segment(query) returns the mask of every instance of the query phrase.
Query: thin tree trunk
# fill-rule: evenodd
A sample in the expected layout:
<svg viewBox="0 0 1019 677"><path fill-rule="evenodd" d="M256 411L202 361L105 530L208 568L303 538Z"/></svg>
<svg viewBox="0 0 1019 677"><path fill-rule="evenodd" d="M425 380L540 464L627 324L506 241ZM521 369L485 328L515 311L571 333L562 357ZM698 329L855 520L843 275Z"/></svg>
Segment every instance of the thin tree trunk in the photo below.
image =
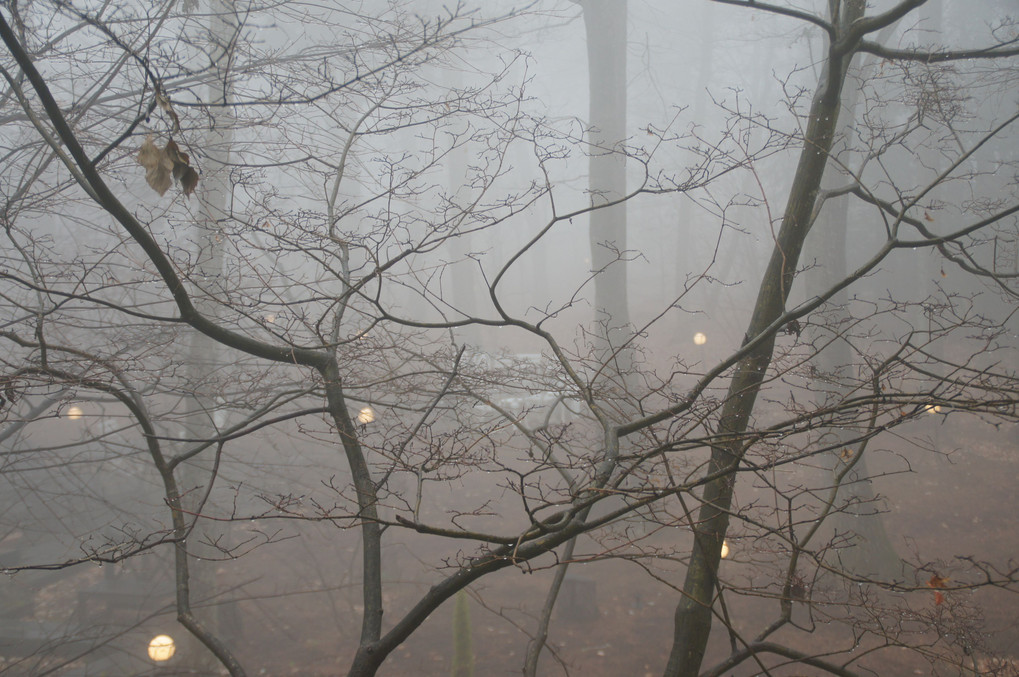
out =
<svg viewBox="0 0 1019 677"><path fill-rule="evenodd" d="M708 107L712 104L708 89L715 76L716 17L717 11L712 2L699 5L700 14L696 19L701 29L698 44L698 59L696 65L696 81L692 96L692 115L690 119L695 122L706 119ZM698 242L694 234L694 200L685 194L681 196L678 208L678 231L679 235L675 254L674 265L668 267L666 273L671 274L672 279L667 280L670 289L678 290L683 288L686 281L684 277L696 266L702 266L703 251L697 246ZM677 314L677 329L687 330L685 324L686 318L681 314ZM691 152L689 156L691 162L696 161L696 156Z"/></svg>
<svg viewBox="0 0 1019 677"><path fill-rule="evenodd" d="M572 558L577 540L576 536L567 542L562 555L562 562L556 569L555 576L547 594L545 605L543 606L536 634L528 646L523 671L524 677L536 677L539 658L546 644L553 611Z"/></svg>
<svg viewBox="0 0 1019 677"><path fill-rule="evenodd" d="M614 351L628 342L632 335L629 323L626 252L627 242L626 204L597 208L621 199L626 193L626 158L621 145L626 137L626 44L627 4L625 0L584 0L582 4L586 35L589 71L590 176L589 185L593 210L590 214L590 240L592 269L595 273L595 317L603 344L598 347L600 359L611 359ZM617 365L609 373L626 374L633 360L626 359L629 351L623 350L616 355Z"/></svg>
<svg viewBox="0 0 1019 677"><path fill-rule="evenodd" d="M582 0L589 70L589 186L591 205L589 235L595 291L595 318L599 342L596 346L598 359L607 363L605 372L622 394L620 405L626 411L625 399L633 365L631 341L633 336L629 318L626 256L627 216L625 203L600 207L622 199L626 193L626 156L622 146L626 136L627 69L626 48L628 7L626 0ZM528 677L535 676L539 658L547 639L551 618L576 542L575 537L568 541L542 610L536 635L528 647L523 673ZM609 454L603 472L610 474L615 455Z"/></svg>
<svg viewBox="0 0 1019 677"><path fill-rule="evenodd" d="M729 513L735 485L735 471L746 450L742 439L763 380L772 358L777 321L783 313L803 244L811 224L811 218L837 125L842 87L854 45L841 45L832 40L825 70L812 101L803 144L786 208L770 261L761 282L755 307L743 344L754 346L736 367L718 425L718 434L727 441L712 447L708 473L720 477L706 484L694 529L695 539L681 598L675 613L674 642L664 674L668 677L696 677L703 659L712 624L712 613L721 549L729 521ZM864 0L844 0L842 21L836 23L843 27L864 14Z"/></svg>
<svg viewBox="0 0 1019 677"><path fill-rule="evenodd" d="M216 79L208 85L209 127L200 143L206 157L198 193L201 217L195 221L192 239L195 244L195 306L205 317L217 317L219 307L216 298L223 293L224 249L223 227L231 191L229 163L233 133L227 106L231 97L231 66L238 29L236 8L233 0L209 0L209 20L207 39ZM214 668L213 654L221 655L226 651L218 614L211 613L199 623L190 606L194 599L210 599L217 593L213 562L220 553L202 542L217 542L219 534L207 534L207 529L223 527L205 522L192 525L194 536L178 544L175 563L179 601L182 593L186 604L178 603L178 619L193 636L181 652L192 669L209 671ZM205 381L217 377L223 362L221 345L204 333L191 331L185 366L187 382L194 388L187 402L183 425L185 439L210 439L218 433L214 413L221 405L208 394L213 390ZM180 503L193 515L203 514L214 481L215 462L198 457L182 464L180 477L184 492ZM199 642L214 653L201 650Z"/></svg>

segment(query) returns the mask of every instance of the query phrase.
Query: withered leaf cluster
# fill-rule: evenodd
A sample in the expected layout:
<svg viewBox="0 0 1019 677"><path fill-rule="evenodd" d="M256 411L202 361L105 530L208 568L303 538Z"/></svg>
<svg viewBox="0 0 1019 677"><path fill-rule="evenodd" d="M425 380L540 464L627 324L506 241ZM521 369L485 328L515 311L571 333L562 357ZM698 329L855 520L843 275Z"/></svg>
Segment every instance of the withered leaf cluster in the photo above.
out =
<svg viewBox="0 0 1019 677"><path fill-rule="evenodd" d="M136 160L146 171L146 179L148 183L160 196L164 195L175 179L179 182L185 196L189 196L195 191L199 178L198 172L191 166L188 154L181 151L176 143L171 138L163 148L159 148L153 140L153 136L149 136L141 146Z"/></svg>

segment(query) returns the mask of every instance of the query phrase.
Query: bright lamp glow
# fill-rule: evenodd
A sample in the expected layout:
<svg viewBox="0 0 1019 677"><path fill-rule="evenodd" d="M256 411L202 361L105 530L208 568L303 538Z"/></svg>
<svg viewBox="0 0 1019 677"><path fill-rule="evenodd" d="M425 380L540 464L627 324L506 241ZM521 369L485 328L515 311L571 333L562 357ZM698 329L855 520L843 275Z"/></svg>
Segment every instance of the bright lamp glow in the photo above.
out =
<svg viewBox="0 0 1019 677"><path fill-rule="evenodd" d="M707 339L706 335L701 332L697 332L693 337L693 342L697 345L703 345L706 343Z"/></svg>
<svg viewBox="0 0 1019 677"><path fill-rule="evenodd" d="M67 411L67 417L71 420L78 420L83 416L83 412L81 408L77 406L71 406Z"/></svg>
<svg viewBox="0 0 1019 677"><path fill-rule="evenodd" d="M148 655L154 661L161 662L169 660L175 654L175 644L173 639L167 635L158 635L151 640L148 646Z"/></svg>
<svg viewBox="0 0 1019 677"><path fill-rule="evenodd" d="M720 553L721 558L727 558L729 554L730 550L727 541L723 540L723 542Z"/></svg>
<svg viewBox="0 0 1019 677"><path fill-rule="evenodd" d="M371 423L375 420L375 414L374 410L370 407L363 407L359 412L357 416L357 420L360 424L365 425Z"/></svg>

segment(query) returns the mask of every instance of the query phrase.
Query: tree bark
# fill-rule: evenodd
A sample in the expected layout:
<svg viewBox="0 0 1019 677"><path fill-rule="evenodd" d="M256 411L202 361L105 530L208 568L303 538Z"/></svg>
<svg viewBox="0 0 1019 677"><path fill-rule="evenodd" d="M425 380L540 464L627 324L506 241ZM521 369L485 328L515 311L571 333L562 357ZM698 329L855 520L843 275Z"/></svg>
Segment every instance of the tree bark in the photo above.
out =
<svg viewBox="0 0 1019 677"><path fill-rule="evenodd" d="M804 241L811 225L811 218L837 125L842 87L858 36L848 44L843 44L843 28L863 14L864 0L843 0L843 17L836 17L835 39L830 39L825 70L811 103L803 145L781 225L770 260L761 283L753 314L742 345L755 345L736 366L718 425L718 432L725 441L712 447L708 473L720 476L706 484L694 529L695 540L688 567L682 597L676 609L673 647L664 673L668 677L694 677L700 670L712 624L712 612L722 545L728 525L729 513L735 485L735 472L746 450L742 439L773 352L777 321L784 311Z"/></svg>

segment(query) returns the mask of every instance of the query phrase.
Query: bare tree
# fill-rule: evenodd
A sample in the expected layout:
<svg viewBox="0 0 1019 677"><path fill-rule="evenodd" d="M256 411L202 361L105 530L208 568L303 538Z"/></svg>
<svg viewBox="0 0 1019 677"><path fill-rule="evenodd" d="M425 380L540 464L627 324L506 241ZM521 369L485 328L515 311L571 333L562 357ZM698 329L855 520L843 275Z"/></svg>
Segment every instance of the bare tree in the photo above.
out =
<svg viewBox="0 0 1019 677"><path fill-rule="evenodd" d="M830 21L778 6L763 9L799 17L822 28L828 40L823 71L806 116L802 150L772 254L744 340L743 354L737 362L719 418L718 431L727 442L713 446L708 474L716 476L705 487L694 529L696 536L680 603L676 612L676 635L666 675L698 675L709 633L718 586L718 571L734 493L735 475L748 450L746 439L750 418L773 356L776 331L832 298L848 283L840 281L826 290L812 290L811 298L794 311L785 311L803 244L812 225L822 178L829 157L841 110L843 85L854 54L860 51L888 52L865 40L868 35L890 25L923 2L902 2L886 12L867 18L865 3L852 0L829 3ZM902 246L898 241L898 226L907 216L901 208L892 212L895 218L882 252L852 274L861 277L891 250ZM763 652L770 650L763 644L767 637L789 620L787 612L781 620L765 629L756 640ZM905 51L895 55L922 60L922 52ZM753 643L744 649L733 652L748 657L755 654ZM918 203L923 192L903 204L906 208ZM841 480L856 462L848 462L837 479ZM756 2L729 2L755 10ZM960 54L941 53L941 59L962 58ZM1001 219L1011 212L1007 210L994 216ZM1000 56L1010 56L1012 52L1004 49ZM859 459L863 446L852 455ZM938 239L921 231L923 238ZM795 561L790 569L790 576L795 573Z"/></svg>
<svg viewBox="0 0 1019 677"><path fill-rule="evenodd" d="M1007 36L968 50L932 48L871 39L924 4L910 0L869 16L862 0L831 0L826 14L748 0L723 1L730 9L802 23L826 38L819 82L788 89L787 114L775 120L731 97L718 96L719 125L697 130L672 121L642 121L637 135L593 118L586 123L546 114L527 95L531 64L510 39L559 13L536 5L494 16L459 6L424 20L389 2L311 9L290 3L227 3L200 16L193 3L81 5L63 1L2 9L5 167L3 304L4 478L63 521L20 510L4 517L10 533L36 527L51 549L0 563L9 571L80 571L162 557L173 561L172 607L178 621L234 676L251 669L212 618L221 591L192 589L192 571L213 559L219 568L260 556L282 539L342 541L349 549L287 559L287 571L314 569L333 606L332 650L351 675L372 675L451 597L496 573L621 563L645 572L678 600L667 675L724 674L743 664L803 663L833 674L854 674L859 653L796 645L794 611L841 622L867 639L866 652L907 645L931 660L963 665L975 646L926 647L909 639L913 625L937 629L945 617L883 616L893 603L878 595L1017 586L1013 564L962 557L952 577L920 556L897 578L833 566L853 540L821 526L861 506L844 496L868 448L939 412L1014 425L1018 393L1014 370L1003 361L1015 292L1015 181L971 166L992 143L1014 143L1016 114L1005 105L989 106L959 125L964 87L926 79L918 71L956 62L990 64L983 76L1006 81L1017 52ZM742 213L783 215L762 219L772 250L737 345L696 357L639 350L669 326L718 294L715 257L683 285L627 307L625 227L621 214L631 205L651 209L680 194L696 199L721 232ZM962 290L921 298L867 293L871 278L896 257L930 252L1003 298L985 306ZM801 253L823 202L852 197L860 238L821 281L803 285ZM883 60L891 76L861 83L861 125L839 127L851 61L863 52ZM748 564L776 577L765 586L725 576L726 538L756 543ZM585 217L610 259L588 265L567 253ZM787 196L770 195L764 165L787 153L798 159ZM396 570L410 566L386 550L399 543L427 567L413 593L402 592ZM111 640L107 636L71 653L37 652L34 672L57 671ZM769 598L773 615L746 628L735 620L737 596ZM554 289L528 283L526 262L540 252L559 263ZM921 147L944 155L946 166L919 174L902 159ZM45 422L67 422L71 402L104 413L74 432ZM931 217L963 179L974 188L949 219ZM730 647L703 668L714 618L720 619ZM836 472L782 482L777 474L827 460ZM574 186L569 159L591 157L591 186ZM620 29L621 20L591 15L606 3L583 3L591 27ZM725 194L731 180L761 187L760 200ZM465 345L466 327L499 337L496 345ZM209 16L230 50L207 46ZM926 328L909 318L943 301ZM739 492L763 487L768 499L741 501ZM533 647L545 643L553 594ZM61 482L51 503L38 478ZM280 585L300 576L268 569ZM597 180L608 157L615 179ZM620 186L621 166L640 181ZM857 152L839 155L836 136ZM874 598L852 597L863 582ZM593 285L596 319L585 304ZM536 650L526 669L539 673Z"/></svg>

